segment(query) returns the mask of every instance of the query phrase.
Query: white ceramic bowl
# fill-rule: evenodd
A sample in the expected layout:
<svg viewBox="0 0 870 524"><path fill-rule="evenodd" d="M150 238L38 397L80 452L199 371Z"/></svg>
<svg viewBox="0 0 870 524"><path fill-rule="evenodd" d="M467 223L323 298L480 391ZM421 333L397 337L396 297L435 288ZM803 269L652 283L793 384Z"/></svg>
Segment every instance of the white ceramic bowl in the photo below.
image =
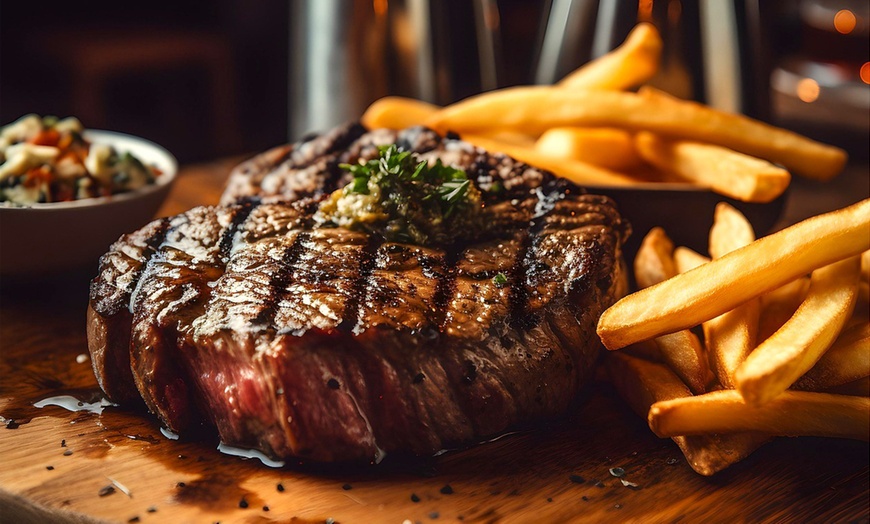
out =
<svg viewBox="0 0 870 524"><path fill-rule="evenodd" d="M85 138L93 143L111 144L120 152L128 151L148 165L153 165L162 172L155 184L131 192L105 197L84 199L68 202L37 204L16 207L0 205L0 275L5 281L16 278L55 274L66 271L81 270L90 267L96 272L99 258L122 234L130 232L149 222L154 216L169 192L176 176L178 167L176 159L165 149L145 139L109 131L88 130L84 134Z"/></svg>

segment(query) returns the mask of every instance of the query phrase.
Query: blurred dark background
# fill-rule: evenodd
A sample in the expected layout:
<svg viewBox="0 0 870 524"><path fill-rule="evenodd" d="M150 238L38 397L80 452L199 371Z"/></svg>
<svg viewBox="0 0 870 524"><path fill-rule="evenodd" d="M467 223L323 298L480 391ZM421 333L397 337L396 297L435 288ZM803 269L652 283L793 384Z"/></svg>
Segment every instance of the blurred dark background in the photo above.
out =
<svg viewBox="0 0 870 524"><path fill-rule="evenodd" d="M288 46L289 3L270 0L219 0L208 2L180 2L173 0L152 0L145 2L90 0L86 3L53 1L34 3L3 0L0 10L0 121L5 124L27 113L78 116L86 127L115 130L149 138L169 149L183 162L258 150L287 140Z"/></svg>
<svg viewBox="0 0 870 524"><path fill-rule="evenodd" d="M307 41L293 33L317 34L322 28L299 25L299 6L315 2L262 0L220 0L202 3L155 0L145 3L96 0L85 2L44 1L37 4L4 0L0 6L0 125L29 113L78 116L87 127L120 131L152 139L173 152L183 163L259 151L295 138L293 118L301 118L292 103L300 78L297 61ZM754 98L746 113L842 146L866 160L870 112L870 4L865 0L735 0L733 4L741 21L740 58L751 73L745 77L743 89ZM549 14L559 8L580 10L585 26L574 35L572 52L560 54L559 75L594 57L595 23L600 28L607 6L625 14L619 22L609 24L611 45L619 43L638 18L653 21L665 37L667 71L687 75L694 99L707 103L703 76L696 71L700 62L699 2L674 0L606 1L447 0L430 4L438 90L429 99L446 104L485 89L541 81L540 57ZM376 59L361 84L375 84L377 74L388 77L381 94L420 95L392 80L405 73L387 54L371 53ZM334 17L350 16L349 11L405 10L413 2L398 0L332 0L331 5L343 7ZM489 80L480 72L488 56L495 57ZM491 42L482 41L476 20L484 19ZM364 105L377 95L363 92ZM363 34L378 30L367 26L360 29ZM675 79L658 79L664 86ZM360 91L360 83L346 89Z"/></svg>

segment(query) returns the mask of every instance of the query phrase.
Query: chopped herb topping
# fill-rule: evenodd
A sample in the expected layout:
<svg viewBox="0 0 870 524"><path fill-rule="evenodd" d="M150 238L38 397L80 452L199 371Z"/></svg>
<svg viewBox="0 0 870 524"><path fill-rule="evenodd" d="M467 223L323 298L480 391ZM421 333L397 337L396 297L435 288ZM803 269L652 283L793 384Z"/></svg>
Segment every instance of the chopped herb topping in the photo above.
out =
<svg viewBox="0 0 870 524"><path fill-rule="evenodd" d="M508 282L508 277L502 272L500 272L492 278L493 283L499 288L505 286Z"/></svg>
<svg viewBox="0 0 870 524"><path fill-rule="evenodd" d="M420 244L436 243L443 244L477 229L469 226L480 216L481 195L464 171L443 165L439 159L432 165L410 152L399 150L396 145L379 147L379 157L360 164L340 164L341 168L350 172L353 178L345 187L334 192L320 207L317 218L321 223L381 233L387 240Z"/></svg>

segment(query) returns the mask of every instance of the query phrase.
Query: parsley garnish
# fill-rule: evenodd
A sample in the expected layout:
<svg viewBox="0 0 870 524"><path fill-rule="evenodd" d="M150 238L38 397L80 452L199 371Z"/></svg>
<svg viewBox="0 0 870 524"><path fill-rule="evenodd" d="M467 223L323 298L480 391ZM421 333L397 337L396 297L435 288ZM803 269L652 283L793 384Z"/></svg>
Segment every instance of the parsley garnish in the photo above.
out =
<svg viewBox="0 0 870 524"><path fill-rule="evenodd" d="M492 279L493 283L498 287L504 287L508 282L508 277L502 272L497 273Z"/></svg>
<svg viewBox="0 0 870 524"><path fill-rule="evenodd" d="M443 164L439 159L432 165L410 152L402 151L395 145L379 146L379 157L362 163L338 165L352 175L352 179L345 187L334 194L330 201L321 205L321 214L335 224L381 232L388 240L418 243L445 243L466 234L470 221L480 214L480 194L464 171Z"/></svg>
<svg viewBox="0 0 870 524"><path fill-rule="evenodd" d="M442 203L442 210L445 217L450 216L454 211L456 206L467 197L470 181L464 171L443 165L439 158L432 167L424 160L419 161L411 152L399 151L396 145L388 146L379 146L379 158L370 160L361 164L340 164L340 168L347 170L354 176L353 180L344 190L349 193L369 194L369 184L372 180L385 191L408 189L407 185L417 185L419 189L427 189L429 193L422 198L427 201L437 195Z"/></svg>

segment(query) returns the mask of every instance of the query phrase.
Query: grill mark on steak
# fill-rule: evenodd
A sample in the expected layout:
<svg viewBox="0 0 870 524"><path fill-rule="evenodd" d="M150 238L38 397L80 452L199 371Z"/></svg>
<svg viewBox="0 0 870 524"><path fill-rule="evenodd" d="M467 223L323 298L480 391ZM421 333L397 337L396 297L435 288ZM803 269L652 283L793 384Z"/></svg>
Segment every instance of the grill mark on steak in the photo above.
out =
<svg viewBox="0 0 870 524"><path fill-rule="evenodd" d="M528 227L522 231L519 242L520 246L516 259L508 274L508 280L510 284L508 321L515 328L531 327L531 323L526 312L528 299L528 294L523 284L528 270L527 256L530 250L532 241L532 229L535 221L530 220Z"/></svg>
<svg viewBox="0 0 870 524"><path fill-rule="evenodd" d="M434 298L434 307L436 314L433 324L437 327L437 333L442 332L447 321L447 306L454 293L457 276L457 266L461 252L458 246L453 246L452 248L448 248L443 259L443 265L440 272L435 272L433 268L429 265L429 259L421 259L421 264L424 270L437 275L437 280Z"/></svg>
<svg viewBox="0 0 870 524"><path fill-rule="evenodd" d="M239 206L234 210L231 223L221 236L219 249L225 264L229 260L232 248L235 243L236 237L239 233L244 223L255 208L261 204L261 200L256 198L242 200Z"/></svg>
<svg viewBox="0 0 870 524"><path fill-rule="evenodd" d="M359 277L355 279L347 300L344 313L341 320L337 325L337 329L344 332L356 332L361 322L361 310L369 285L369 279L376 264L376 256L378 251L383 244L383 239L378 235L370 235L366 244L358 256Z"/></svg>
<svg viewBox="0 0 870 524"><path fill-rule="evenodd" d="M286 288L290 281L293 271L293 266L303 253L305 249L305 243L310 237L309 233L303 232L297 234L293 242L283 251L276 271L271 275L268 286L270 291L267 296L266 306L260 312L254 321L257 324L273 327L279 304Z"/></svg>

